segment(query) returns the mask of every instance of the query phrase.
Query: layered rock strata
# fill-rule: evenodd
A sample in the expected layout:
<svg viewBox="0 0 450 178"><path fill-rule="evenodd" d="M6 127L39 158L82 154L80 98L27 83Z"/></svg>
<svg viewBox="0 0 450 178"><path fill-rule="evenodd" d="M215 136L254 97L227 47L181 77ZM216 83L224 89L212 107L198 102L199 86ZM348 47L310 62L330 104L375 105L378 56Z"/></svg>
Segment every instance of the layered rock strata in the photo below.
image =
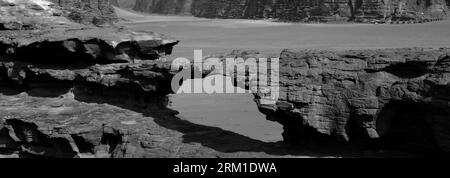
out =
<svg viewBox="0 0 450 178"><path fill-rule="evenodd" d="M279 97L271 104L265 104L260 101L274 98L268 98L271 88L263 86L254 89L255 99L261 112L265 113L268 120L278 122L284 126L283 138L286 142L299 144L312 143L331 145L364 145L368 148L386 150L405 150L419 153L448 155L450 148L449 130L450 126L450 50L446 48L438 49L409 48L404 49L335 51L313 50L285 50L280 54L279 83ZM246 86L254 86L255 74L250 71L250 79L245 79L246 76L233 75L239 81L247 81ZM259 58L262 54L245 52L234 56L247 58L251 57Z"/></svg>
<svg viewBox="0 0 450 178"><path fill-rule="evenodd" d="M76 23L59 14L61 8L44 1L20 1L2 0L0 4L1 13L0 20L0 83L0 157L77 158L145 158L149 157L166 158L189 157L266 157L290 155L311 155L277 143L266 143L218 128L198 125L176 117L177 112L169 108L170 102L168 94L172 93L171 80L179 69L171 67L171 63L161 60L164 54L169 54L178 41L166 39L161 35L149 32L135 32L124 29L108 28L99 28ZM29 8L36 6L42 8Z"/></svg>
<svg viewBox="0 0 450 178"><path fill-rule="evenodd" d="M116 15L114 10L109 1L110 0L86 0L88 1L82 0L50 0L60 7L65 11L64 15L74 21L78 23L100 25L107 25L117 21L118 19L117 15Z"/></svg>
<svg viewBox="0 0 450 178"><path fill-rule="evenodd" d="M163 126L181 127L183 123L172 116L177 112L167 109L168 102L167 94L171 93L170 81L175 71L171 71L170 63L156 61L163 53L169 53L177 42L164 39L159 35L151 33L139 33L113 28L97 28L74 23L65 17L53 14L59 9L47 2L41 4L36 1L0 1L2 13L1 19L0 44L0 157L65 157L69 158L80 157L163 157L216 156L220 153L205 148L199 154L198 145L181 143L183 133L170 131ZM211 129L213 133L220 133L220 130ZM42 8L28 8L34 6Z"/></svg>
<svg viewBox="0 0 450 178"><path fill-rule="evenodd" d="M195 16L211 18L246 18L253 19L274 18L286 21L337 21L365 19L380 19L409 20L438 19L448 15L448 2L441 0L424 1L420 0L309 0L305 1L289 0L211 0L168 0L163 1L157 0L136 0L134 10L151 13L176 14L191 14Z"/></svg>

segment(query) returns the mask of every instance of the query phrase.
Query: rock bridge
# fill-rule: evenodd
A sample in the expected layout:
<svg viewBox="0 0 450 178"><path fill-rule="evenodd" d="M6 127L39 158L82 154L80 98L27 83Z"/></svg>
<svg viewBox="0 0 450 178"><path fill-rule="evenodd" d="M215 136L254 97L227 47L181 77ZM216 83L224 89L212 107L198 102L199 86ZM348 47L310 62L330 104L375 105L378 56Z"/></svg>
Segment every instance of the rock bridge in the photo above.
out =
<svg viewBox="0 0 450 178"><path fill-rule="evenodd" d="M173 70L170 63L156 60L160 56L144 55L154 50L154 43L166 52L179 42L157 38L155 34L140 38L131 38L134 33L114 28L98 28L73 23L67 20L47 27L48 19L61 18L50 13L43 16L44 20L33 29L0 29L0 155L27 157L244 157L265 157L293 155L321 156L304 150L307 145L312 145L328 154L341 155L337 150L347 150L364 156L367 151L393 150L411 152L421 155L448 155L450 150L450 48L434 49L415 48L397 49L334 51L318 50L283 50L280 54L280 98L271 105L260 102L265 97L264 92L254 91L256 104L269 120L277 122L284 126L284 143L265 143L217 128L197 125L175 117L177 112L167 108L170 102L167 95L172 93L170 80L179 70ZM231 57L258 58L264 55L254 52L232 52ZM247 85L245 76L224 73ZM15 8L9 3L7 8Z"/></svg>

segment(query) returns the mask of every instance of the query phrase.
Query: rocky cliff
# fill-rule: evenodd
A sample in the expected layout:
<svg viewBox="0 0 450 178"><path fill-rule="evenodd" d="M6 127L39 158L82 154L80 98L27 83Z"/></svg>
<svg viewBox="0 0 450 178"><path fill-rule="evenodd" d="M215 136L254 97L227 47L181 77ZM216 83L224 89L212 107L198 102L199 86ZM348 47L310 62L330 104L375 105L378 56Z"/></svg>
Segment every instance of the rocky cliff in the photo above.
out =
<svg viewBox="0 0 450 178"><path fill-rule="evenodd" d="M152 13L175 14L191 14L195 16L211 18L242 18L247 19L276 18L284 21L335 20L343 20L354 19L358 17L379 19L386 18L407 18L411 19L420 18L440 18L448 15L448 1L440 0L307 0L303 1L291 0L170 0L166 1L152 0L136 0L134 10Z"/></svg>
<svg viewBox="0 0 450 178"><path fill-rule="evenodd" d="M261 112L267 115L267 119L278 122L284 126L283 136L286 143L303 145L301 147L286 145L282 143L266 143L218 128L198 125L176 117L176 111L169 109L171 86L171 79L180 70L158 59L164 54L169 54L177 41L169 40L150 32L135 32L124 29L94 27L76 23L60 15L60 10L49 2L39 0L17 1L0 0L0 157L205 157L266 157L292 155L320 156L317 151L326 148L326 155L341 155L340 148L354 156L373 156L373 154L363 154L365 150L398 150L437 155L447 155L450 151L450 49L425 49L419 48L351 51L285 50L279 55L280 96L272 105L260 101L273 99L266 96L273 88L255 88L255 100ZM265 57L256 51L236 52L230 57ZM244 76L229 74L248 86L253 80L246 80ZM313 153L304 149L311 144L317 144ZM247 76L257 76L254 71L250 71Z"/></svg>
<svg viewBox="0 0 450 178"><path fill-rule="evenodd" d="M289 155L308 155L304 152L276 143L266 143L218 128L199 125L186 121L175 116L177 112L168 108L170 103L168 94L172 93L170 80L179 70L172 68L170 63L159 60L162 55L169 54L177 41L166 39L152 32L137 32L110 27L100 28L76 23L61 15L61 9L56 5L40 0L13 1L9 0L0 0L0 157L67 158L91 157L104 158L136 158L155 157L159 158L196 157L267 157Z"/></svg>
<svg viewBox="0 0 450 178"><path fill-rule="evenodd" d="M112 5L118 7L127 9L131 9L135 7L136 1L134 0L109 0L111 4Z"/></svg>
<svg viewBox="0 0 450 178"><path fill-rule="evenodd" d="M129 98L138 97L142 107L157 107L165 104L164 96L170 93L170 64L152 61L163 54L168 53L175 44L162 39L155 33L136 33L124 29L106 28L98 28L75 23L60 15L61 9L48 1L30 0L28 1L0 1L0 8L2 15L0 21L0 63L0 155L11 157L146 157L154 155L144 149L158 143L153 141L154 134L146 136L144 120L137 120L133 112L102 104L113 101L107 98L121 98L120 103L124 104ZM139 105L138 100L133 100L134 105Z"/></svg>
<svg viewBox="0 0 450 178"><path fill-rule="evenodd" d="M169 62L153 61L165 52L169 52L174 44L161 39L154 33L137 33L122 29L93 27L75 23L60 15L57 7L46 1L31 0L27 1L0 1L0 80L0 157L65 157L69 158L80 157L176 157L197 156L203 154L211 156L220 154L204 148L202 153L196 145L180 143L182 133L170 131L163 126L174 127L181 126L183 122L173 119L174 112L166 108L168 101L166 95L170 93L170 81L173 75ZM211 128L213 134L221 131ZM157 56L152 53L160 51Z"/></svg>
<svg viewBox="0 0 450 178"><path fill-rule="evenodd" d="M189 15L194 2L193 0L153 0L147 1L137 0L133 9L137 11L153 13L172 14L174 14Z"/></svg>
<svg viewBox="0 0 450 178"><path fill-rule="evenodd" d="M109 1L110 0L86 0L88 1L82 0L49 0L62 7L66 11L65 15L71 19L79 23L87 24L102 25L113 22L116 22L118 19Z"/></svg>
<svg viewBox="0 0 450 178"><path fill-rule="evenodd" d="M288 143L306 144L310 143L330 146L337 145L345 146L352 145L357 145L372 149L391 150L405 150L413 152L437 155L443 154L448 156L450 152L450 96L450 49L431 49L414 48L403 49L336 51L302 50L284 50L280 56L280 66L279 70L280 82L279 97L274 104L267 104L260 101L273 99L266 95L273 89L263 86L254 91L256 101L261 111L267 115L267 119L282 124L284 128L283 138ZM261 54L244 52L231 57L261 57ZM246 81L244 76L232 75L239 81ZM250 72L250 76L258 76ZM248 81L246 87L252 84Z"/></svg>

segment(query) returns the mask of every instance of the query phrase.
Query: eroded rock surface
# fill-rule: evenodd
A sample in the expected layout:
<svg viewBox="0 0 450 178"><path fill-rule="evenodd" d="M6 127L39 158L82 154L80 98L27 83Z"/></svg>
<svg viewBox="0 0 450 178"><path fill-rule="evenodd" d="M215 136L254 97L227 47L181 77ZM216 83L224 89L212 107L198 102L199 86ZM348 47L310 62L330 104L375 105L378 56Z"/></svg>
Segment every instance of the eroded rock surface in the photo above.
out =
<svg viewBox="0 0 450 178"><path fill-rule="evenodd" d="M284 127L284 140L291 143L350 144L362 144L374 148L412 151L421 153L444 154L448 155L450 147L449 131L450 127L450 49L432 49L412 48L404 49L338 51L303 50L284 50L280 56L280 96L275 104L263 104L259 101L265 97L264 93L256 91L256 101L261 111L267 115L267 119L281 123Z"/></svg>
<svg viewBox="0 0 450 178"><path fill-rule="evenodd" d="M219 157L263 157L298 156L329 156L326 154L308 151L303 148L296 148L280 143L266 143L218 128L199 125L188 122L175 116L177 112L168 108L170 101L167 94L171 93L170 86L170 80L174 73L167 64L159 61L146 61L135 64L106 64L77 69L66 68L58 65L46 65L18 62L4 62L0 68L0 155L10 157L67 157L126 158L151 158L206 157L210 158Z"/></svg>
<svg viewBox="0 0 450 178"><path fill-rule="evenodd" d="M59 6L47 1L30 1L21 0L19 1L1 1L0 8L1 17L0 18L0 55L6 56L10 59L39 63L56 63L70 65L77 63L105 63L128 62L138 60L153 60L157 59L161 56L171 54L174 45L178 44L178 41L168 39L162 35L151 32L135 32L124 29L112 27L104 28L99 28L76 23L59 14L60 10Z"/></svg>
<svg viewBox="0 0 450 178"><path fill-rule="evenodd" d="M171 86L171 79L178 69L172 70L171 64L159 59L165 54L170 54L173 46L177 44L177 40L169 40L160 35L149 32L135 32L111 27L99 28L77 23L52 12L60 8L46 1L42 4L35 4L39 1L19 1L5 0L0 2L1 13L0 20L0 92L0 157L54 157L58 158L91 157L107 158L156 157L160 158L193 157L267 157L292 155L313 156L319 155L278 143L266 143L218 128L194 124L176 117L177 112L168 108L170 102L168 94L172 93ZM44 9L31 9L28 5L33 6L38 5Z"/></svg>
<svg viewBox="0 0 450 178"><path fill-rule="evenodd" d="M87 27L76 25L64 25L63 27L46 29L22 31L0 31L0 54L5 55L13 59L23 61L39 63L56 63L69 65L77 63L106 63L129 62L137 60L155 60L162 56L171 54L173 47L179 42L175 40L167 40L161 35L149 32L132 32L127 30L112 28L103 28Z"/></svg>
<svg viewBox="0 0 450 178"><path fill-rule="evenodd" d="M338 21L353 20L364 21L370 19L385 19L405 21L414 20L439 19L448 15L448 1L442 0L430 0L426 1L418 0L336 0L332 1L326 0L304 0L300 1L296 0L136 0L134 10L152 13L175 14L191 14L195 16L211 18L239 18L260 19L275 18L284 21Z"/></svg>
<svg viewBox="0 0 450 178"><path fill-rule="evenodd" d="M66 12L64 15L76 22L84 24L103 25L107 25L112 23L118 21L118 18L113 8L108 0L53 0L49 0L63 8Z"/></svg>
<svg viewBox="0 0 450 178"><path fill-rule="evenodd" d="M122 29L108 28L97 28L74 23L65 17L53 14L58 9L46 1L42 4L36 4L37 1L0 1L2 13L0 24L2 25L0 41L0 155L24 157L163 157L196 156L200 154L217 155L215 151L204 149L204 153L192 153L198 145L181 144L182 133L169 130L157 124L154 118L159 118L158 122L168 123L172 117L173 126L177 125L172 116L177 113L166 108L168 103L167 94L171 93L170 82L173 74L170 70L170 63L155 61L164 53L169 54L177 41L168 41L157 34L140 32L133 32ZM20 24L14 28L9 23ZM169 118L166 122L160 118ZM39 9L30 7L43 6ZM27 24L34 25L31 29Z"/></svg>
<svg viewBox="0 0 450 178"><path fill-rule="evenodd" d="M218 128L197 125L176 117L177 112L168 108L171 79L179 70L173 70L169 63L157 60L163 53L170 54L172 47L179 43L150 32L134 32L124 29L92 27L76 23L58 14L57 8L45 3L39 5L42 9L28 7L30 1L6 1L1 1L0 35L0 155L15 157L265 157L293 155L324 156L316 151L325 151L327 155L340 156L350 152L352 156L368 156L354 149L356 144L362 144L371 149L395 149L437 154L448 154L450 147L449 133L450 97L450 58L449 49L402 49L343 51L286 50L281 53L279 73L280 81L280 97L272 104L262 104L260 99L273 99L265 96L272 88L253 88L258 106L268 119L284 125L284 140L289 143L319 143L319 147L312 147L315 153L308 151L309 146L295 147L279 143L266 143ZM225 71L225 75L231 75L246 86L251 86L256 75L254 70L247 73L252 79L247 82L244 76L231 74ZM264 57L259 51L236 52L229 57ZM343 151L333 145L350 145ZM27 12L22 16L17 16L20 12Z"/></svg>

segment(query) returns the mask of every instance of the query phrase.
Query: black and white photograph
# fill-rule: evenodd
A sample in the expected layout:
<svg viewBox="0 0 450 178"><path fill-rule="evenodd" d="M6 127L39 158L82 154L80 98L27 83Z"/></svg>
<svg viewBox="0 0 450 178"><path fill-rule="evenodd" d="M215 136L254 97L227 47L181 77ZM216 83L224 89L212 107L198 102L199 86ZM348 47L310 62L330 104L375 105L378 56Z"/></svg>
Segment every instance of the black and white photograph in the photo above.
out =
<svg viewBox="0 0 450 178"><path fill-rule="evenodd" d="M290 169L278 163L286 160L325 159L450 158L450 0L0 0L0 156L1 160L72 158L116 158L155 158L142 160L154 161L171 175L195 174L201 176L213 173L249 173L268 174ZM205 158L215 163L200 162Z"/></svg>

